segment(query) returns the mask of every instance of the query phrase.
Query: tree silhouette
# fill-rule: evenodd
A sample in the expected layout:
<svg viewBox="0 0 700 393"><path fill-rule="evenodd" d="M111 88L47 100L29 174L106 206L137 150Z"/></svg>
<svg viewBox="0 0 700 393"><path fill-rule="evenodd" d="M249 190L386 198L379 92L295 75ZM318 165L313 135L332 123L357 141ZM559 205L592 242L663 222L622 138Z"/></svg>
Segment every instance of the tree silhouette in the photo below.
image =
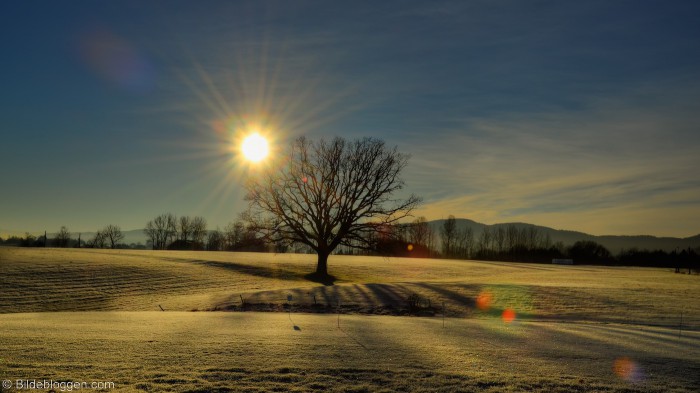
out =
<svg viewBox="0 0 700 393"><path fill-rule="evenodd" d="M186 216L182 216L178 219L174 218L176 231L176 242L166 245L166 248L180 250L191 250L204 249L207 236L206 221L203 217L198 216L192 217Z"/></svg>
<svg viewBox="0 0 700 393"><path fill-rule="evenodd" d="M569 256L577 262L597 263L604 262L609 262L612 258L611 253L603 246L593 241L577 241L569 250Z"/></svg>
<svg viewBox="0 0 700 393"><path fill-rule="evenodd" d="M427 247L431 245L431 241L433 236L432 230L425 217L421 216L414 220L408 227L408 234L409 240L414 247L418 245L426 246Z"/></svg>
<svg viewBox="0 0 700 393"><path fill-rule="evenodd" d="M98 230L95 234L93 238L87 242L88 247L95 248L105 248L107 239L106 235L103 230Z"/></svg>
<svg viewBox="0 0 700 393"><path fill-rule="evenodd" d="M224 236L221 231L217 227L217 229L210 231L207 237L206 249L209 251L218 251L222 250L224 241Z"/></svg>
<svg viewBox="0 0 700 393"><path fill-rule="evenodd" d="M356 248L371 248L370 235L378 230L381 226L394 223L410 214L421 200L413 194L404 200L393 199L392 195L405 187L400 175L407 163L408 156L386 146L383 141L372 138L365 138L352 141L336 138L329 142L322 139L315 143L301 136L293 142L281 165L267 170L247 183L247 198L251 208L247 218L266 239L276 244L280 242L297 242L307 245L317 253L318 257L315 275L319 278L328 277L327 262L329 254L340 245Z"/></svg>
<svg viewBox="0 0 700 393"><path fill-rule="evenodd" d="M144 232L155 250L164 250L174 239L177 233L176 225L177 221L176 217L170 213L164 213L147 222Z"/></svg>
<svg viewBox="0 0 700 393"><path fill-rule="evenodd" d="M68 227L62 226L59 231L56 235L54 241L56 247L59 247L63 248L67 247L71 239L71 237L70 233L67 228Z"/></svg>
<svg viewBox="0 0 700 393"><path fill-rule="evenodd" d="M457 229L456 220L454 216L451 214L440 229L440 233L442 238L442 251L445 258L450 258L454 257L454 249L457 236Z"/></svg>
<svg viewBox="0 0 700 393"><path fill-rule="evenodd" d="M124 236L122 232L120 227L116 225L108 225L102 231L106 239L110 244L110 248L115 249L119 241L123 240Z"/></svg>

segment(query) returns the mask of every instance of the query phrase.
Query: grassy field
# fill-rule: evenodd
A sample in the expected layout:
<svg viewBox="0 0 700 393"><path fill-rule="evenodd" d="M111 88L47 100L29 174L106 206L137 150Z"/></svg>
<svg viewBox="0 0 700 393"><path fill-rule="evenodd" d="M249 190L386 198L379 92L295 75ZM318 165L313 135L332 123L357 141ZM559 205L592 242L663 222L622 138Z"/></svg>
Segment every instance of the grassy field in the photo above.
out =
<svg viewBox="0 0 700 393"><path fill-rule="evenodd" d="M555 391L695 391L700 384L700 278L660 269L536 265L505 263L332 256L328 267L339 280L331 287L304 280L304 275L314 269L314 256L224 253L36 249L0 248L0 380L41 379L115 382L117 390L132 391ZM285 310L289 294L293 313L229 312L202 312L208 310L241 310L241 297L249 310ZM407 300L414 294L421 298L418 313L432 317L394 316L409 313ZM341 316L296 311L341 312ZM443 301L449 318L441 319Z"/></svg>

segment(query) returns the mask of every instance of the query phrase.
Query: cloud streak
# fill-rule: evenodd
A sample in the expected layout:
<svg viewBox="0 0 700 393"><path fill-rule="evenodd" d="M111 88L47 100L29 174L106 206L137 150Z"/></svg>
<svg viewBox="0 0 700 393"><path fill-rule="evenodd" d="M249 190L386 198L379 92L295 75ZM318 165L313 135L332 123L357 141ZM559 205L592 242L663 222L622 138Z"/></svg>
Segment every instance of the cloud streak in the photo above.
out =
<svg viewBox="0 0 700 393"><path fill-rule="evenodd" d="M688 236L698 233L697 221L700 211L700 180L693 174L700 163L697 147L700 140L694 119L700 108L698 101L692 99L698 92L697 85L678 84L659 89L636 89L615 97L602 97L590 102L585 110L526 115L517 114L505 119L466 119L463 128L442 131L443 136L415 153L414 170L425 175L424 182L417 181L417 187L429 195L423 214L437 218L452 214L490 222L526 221L601 234L651 233L661 235ZM428 182L428 173L435 175Z"/></svg>

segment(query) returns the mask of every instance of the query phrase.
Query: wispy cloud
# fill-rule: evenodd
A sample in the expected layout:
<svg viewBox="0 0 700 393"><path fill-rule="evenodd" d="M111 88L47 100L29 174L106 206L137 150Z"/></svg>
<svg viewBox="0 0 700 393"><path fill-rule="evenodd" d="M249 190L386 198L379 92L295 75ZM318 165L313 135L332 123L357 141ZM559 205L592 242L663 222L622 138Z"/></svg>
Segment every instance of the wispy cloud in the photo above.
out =
<svg viewBox="0 0 700 393"><path fill-rule="evenodd" d="M424 175L416 178L414 184L428 196L423 213L436 219L451 214L492 222L525 221L604 234L643 233L686 236L700 232L697 221L700 216L700 179L695 175L700 162L697 148L700 138L694 118L700 109L697 99L692 99L699 89L696 84L670 84L663 89L642 87L614 97L600 97L590 102L585 110L514 116L503 119L466 119L463 128L443 131L414 154L413 170Z"/></svg>

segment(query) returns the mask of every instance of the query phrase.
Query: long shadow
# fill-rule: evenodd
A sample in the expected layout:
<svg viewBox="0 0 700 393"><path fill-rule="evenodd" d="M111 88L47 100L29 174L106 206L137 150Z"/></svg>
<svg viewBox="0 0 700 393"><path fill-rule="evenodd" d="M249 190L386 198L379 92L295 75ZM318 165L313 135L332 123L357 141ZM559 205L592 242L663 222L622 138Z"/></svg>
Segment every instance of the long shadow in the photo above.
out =
<svg viewBox="0 0 700 393"><path fill-rule="evenodd" d="M597 329L598 326L585 326L573 324L571 326L581 326L580 331L568 332L557 329L558 325L539 324L538 331L540 336L551 336L546 340L536 340L524 341L523 343L539 350L543 347L548 347L552 352L561 353L570 352L566 349L580 349L588 347L596 348L605 347L605 353L600 357L605 358L612 363L613 359L625 356L638 360L643 367L653 372L655 379L662 378L676 382L681 378L684 384L688 383L692 386L700 386L700 361L685 359L675 351L674 343L666 342L659 340L649 340L646 347L635 337L623 341L618 338L627 334L622 331L612 336L604 329ZM647 348L655 341L659 344L653 349Z"/></svg>
<svg viewBox="0 0 700 393"><path fill-rule="evenodd" d="M687 332L685 336L679 336L678 330L666 327L662 327L665 330L657 329L650 331L641 331L639 325L627 325L625 326L586 326L581 328L581 330L589 329L594 329L603 332L609 336L626 336L632 341L638 343L651 342L663 345L683 347L688 345L692 342L695 342L694 346L700 348L700 338Z"/></svg>
<svg viewBox="0 0 700 393"><path fill-rule="evenodd" d="M504 267L514 269L520 269L543 270L549 271L553 269L550 267L545 267L527 266L529 265L533 265L534 263L505 262L501 261L487 261L473 260L469 260L470 263L487 265L491 267Z"/></svg>
<svg viewBox="0 0 700 393"><path fill-rule="evenodd" d="M323 297L323 301L327 304L332 304L337 297L337 288L339 288L335 286L333 287L318 287L321 288L316 290L318 290L320 295ZM329 292L333 292L331 293L329 295Z"/></svg>
<svg viewBox="0 0 700 393"><path fill-rule="evenodd" d="M470 308L474 308L476 304L475 298L459 294L452 290L446 289L434 284L424 283L415 283L415 285L436 293L443 296L451 301L460 305L466 306ZM477 294L480 288L480 287L476 285L459 285L460 289L461 288L472 290Z"/></svg>
<svg viewBox="0 0 700 393"><path fill-rule="evenodd" d="M391 285L379 284L368 284L364 286L369 289L375 296L376 299L381 303L386 305L390 305L396 307L400 307L407 297L406 293L403 295L398 293Z"/></svg>
<svg viewBox="0 0 700 393"><path fill-rule="evenodd" d="M303 278L309 281L310 281L322 284L325 286L333 286L337 278L331 275L325 275L314 272L315 273L310 273L303 276Z"/></svg>
<svg viewBox="0 0 700 393"><path fill-rule="evenodd" d="M276 265L272 267L254 266L229 262L205 261L197 260L192 262L203 265L233 271L237 273L266 278L271 278L285 280L301 280L307 277L298 272L282 268Z"/></svg>
<svg viewBox="0 0 700 393"><path fill-rule="evenodd" d="M365 303L369 305L374 305L374 301L369 295L366 289L361 286L357 284L353 284L352 287L364 300Z"/></svg>
<svg viewBox="0 0 700 393"><path fill-rule="evenodd" d="M342 328L338 328L339 330L361 347L366 350L369 350L369 348L361 342L355 337L351 335Z"/></svg>

